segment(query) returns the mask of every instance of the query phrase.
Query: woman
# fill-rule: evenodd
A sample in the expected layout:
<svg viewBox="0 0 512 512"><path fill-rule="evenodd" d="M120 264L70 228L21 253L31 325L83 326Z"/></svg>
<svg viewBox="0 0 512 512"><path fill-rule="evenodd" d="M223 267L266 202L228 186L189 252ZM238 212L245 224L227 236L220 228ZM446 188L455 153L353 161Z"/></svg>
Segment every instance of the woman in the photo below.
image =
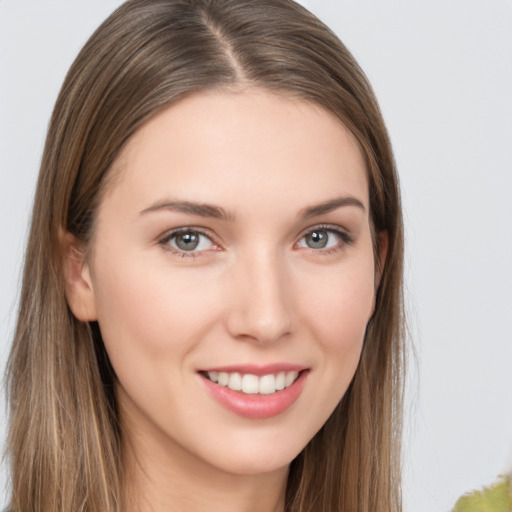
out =
<svg viewBox="0 0 512 512"><path fill-rule="evenodd" d="M72 65L55 106L42 161L28 245L18 321L9 367L11 421L8 450L12 467L12 511L97 510L107 511L170 510L349 510L400 511L399 445L403 367L401 288L402 271L402 223L397 179L388 136L370 85L349 53L331 32L303 8L288 0L132 0L123 5L93 35Z"/></svg>

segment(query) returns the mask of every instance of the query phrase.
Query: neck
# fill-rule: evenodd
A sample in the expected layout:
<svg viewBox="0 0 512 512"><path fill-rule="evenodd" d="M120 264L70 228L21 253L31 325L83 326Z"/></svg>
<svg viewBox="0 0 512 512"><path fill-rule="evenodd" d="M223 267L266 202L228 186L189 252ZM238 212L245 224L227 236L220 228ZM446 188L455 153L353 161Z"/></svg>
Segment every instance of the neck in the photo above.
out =
<svg viewBox="0 0 512 512"><path fill-rule="evenodd" d="M211 465L179 447L172 450L162 449L153 450L146 446L142 447L136 441L124 450L126 472L124 486L125 492L126 512L199 512L207 511L212 512L284 512L288 467L280 468L271 472L254 475L243 475L230 473Z"/></svg>

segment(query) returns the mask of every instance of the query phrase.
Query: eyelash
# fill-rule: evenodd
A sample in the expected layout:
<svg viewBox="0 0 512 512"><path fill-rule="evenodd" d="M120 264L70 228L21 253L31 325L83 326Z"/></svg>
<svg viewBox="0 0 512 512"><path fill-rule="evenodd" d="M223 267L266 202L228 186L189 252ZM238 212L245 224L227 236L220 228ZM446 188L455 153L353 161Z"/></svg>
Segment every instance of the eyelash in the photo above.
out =
<svg viewBox="0 0 512 512"><path fill-rule="evenodd" d="M338 243L334 247L315 249L307 247L303 248L310 252L324 256L332 254L342 250L346 246L351 246L354 242L354 238L346 231L336 226L328 225L317 225L310 228L306 231L302 233L297 244L307 236L317 231L324 231L333 234L338 239Z"/></svg>
<svg viewBox="0 0 512 512"><path fill-rule="evenodd" d="M200 255L203 251L187 251L181 250L170 245L170 241L181 235L189 233L193 234L197 234L201 236L205 237L210 240L213 245L217 245L213 240L211 235L199 228L191 227L185 227L173 230L162 237L158 242L162 247L165 251L183 258L194 258Z"/></svg>
<svg viewBox="0 0 512 512"><path fill-rule="evenodd" d="M308 247L302 248L319 255L328 255L341 250L347 245L352 245L355 239L348 233L340 228L329 225L316 225L303 232L295 246L307 236L317 231L324 231L333 234L337 238L339 242L336 246L329 248L323 248L315 249ZM158 242L164 250L184 258L194 258L200 256L206 250L200 251L187 251L181 250L170 245L170 241L182 234L192 233L208 238L213 245L217 246L211 235L199 228L191 227L185 227L176 229L164 235Z"/></svg>

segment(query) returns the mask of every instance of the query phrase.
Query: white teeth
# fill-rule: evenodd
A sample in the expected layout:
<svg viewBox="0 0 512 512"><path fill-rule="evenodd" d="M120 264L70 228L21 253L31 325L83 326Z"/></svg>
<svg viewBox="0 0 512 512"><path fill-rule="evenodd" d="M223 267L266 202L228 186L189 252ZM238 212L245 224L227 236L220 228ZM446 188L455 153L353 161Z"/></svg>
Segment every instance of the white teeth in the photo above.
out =
<svg viewBox="0 0 512 512"><path fill-rule="evenodd" d="M285 379L285 387L287 387L291 385L297 378L298 376L298 372L296 371L291 371L287 373Z"/></svg>
<svg viewBox="0 0 512 512"><path fill-rule="evenodd" d="M232 390L238 391L242 390L242 376L238 373L234 373L230 374L229 379L227 386L229 388Z"/></svg>
<svg viewBox="0 0 512 512"><path fill-rule="evenodd" d="M276 390L281 390L285 388L285 373L283 372L281 372L277 374L275 381L275 386Z"/></svg>
<svg viewBox="0 0 512 512"><path fill-rule="evenodd" d="M225 372L220 372L218 376L218 384L225 387L228 384L229 380L229 374Z"/></svg>
<svg viewBox="0 0 512 512"><path fill-rule="evenodd" d="M215 383L218 382L218 377L219 373L214 371L210 371L212 372L207 372L209 380L210 380Z"/></svg>
<svg viewBox="0 0 512 512"><path fill-rule="evenodd" d="M259 390L259 380L257 376L250 374L245 374L242 379L242 391L247 394L257 394Z"/></svg>
<svg viewBox="0 0 512 512"><path fill-rule="evenodd" d="M237 372L231 373L210 371L206 372L208 379L217 384L235 391L241 391L246 394L261 394L266 395L274 393L288 387L295 382L299 375L299 371L280 372L276 374L269 374L259 377L252 374L241 374Z"/></svg>
<svg viewBox="0 0 512 512"><path fill-rule="evenodd" d="M272 375L268 375L262 376L259 380L259 386L258 390L260 394L271 394L275 392L276 391L275 384L275 379L274 375L270 374Z"/></svg>

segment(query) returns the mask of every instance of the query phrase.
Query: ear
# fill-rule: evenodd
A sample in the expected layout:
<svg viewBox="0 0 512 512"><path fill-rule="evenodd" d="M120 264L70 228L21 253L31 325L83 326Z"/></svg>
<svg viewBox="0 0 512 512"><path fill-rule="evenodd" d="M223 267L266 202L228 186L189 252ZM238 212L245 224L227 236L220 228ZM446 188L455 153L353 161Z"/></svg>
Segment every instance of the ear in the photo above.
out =
<svg viewBox="0 0 512 512"><path fill-rule="evenodd" d="M78 320L85 322L93 321L97 320L96 307L96 301L89 267L85 260L85 252L76 238L69 233L63 233L60 238L63 249L64 259L65 289L67 301L70 308Z"/></svg>

